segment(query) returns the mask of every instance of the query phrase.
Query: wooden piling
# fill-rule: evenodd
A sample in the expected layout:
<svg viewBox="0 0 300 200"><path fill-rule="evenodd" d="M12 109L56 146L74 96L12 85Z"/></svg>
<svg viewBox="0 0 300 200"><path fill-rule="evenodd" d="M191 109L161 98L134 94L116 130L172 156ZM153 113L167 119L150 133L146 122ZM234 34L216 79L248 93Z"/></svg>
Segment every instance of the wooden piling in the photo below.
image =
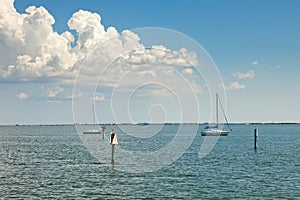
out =
<svg viewBox="0 0 300 200"><path fill-rule="evenodd" d="M257 142L258 132L256 128L254 130L254 150L257 150Z"/></svg>
<svg viewBox="0 0 300 200"><path fill-rule="evenodd" d="M114 164L114 150L115 144L112 144L112 151L111 164Z"/></svg>
<svg viewBox="0 0 300 200"><path fill-rule="evenodd" d="M104 134L106 127L107 126L101 126L102 132L102 140L104 140L104 138L105 132Z"/></svg>

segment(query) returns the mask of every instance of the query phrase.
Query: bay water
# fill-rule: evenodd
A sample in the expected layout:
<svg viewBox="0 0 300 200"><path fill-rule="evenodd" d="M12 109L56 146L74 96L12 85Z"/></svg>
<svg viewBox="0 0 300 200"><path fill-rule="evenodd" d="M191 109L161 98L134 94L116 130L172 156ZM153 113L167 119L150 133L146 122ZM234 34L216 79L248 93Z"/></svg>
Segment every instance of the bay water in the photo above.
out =
<svg viewBox="0 0 300 200"><path fill-rule="evenodd" d="M130 173L122 171L122 167L117 160L115 168L111 167L92 156L80 138L74 126L0 126L0 199L18 198L23 199L80 199L84 198L93 199L300 199L300 124L240 124L231 126L233 131L226 137L220 137L211 152L203 158L199 158L199 151L204 139L200 133L204 126L199 124L199 129L189 148L183 152L182 156L169 165L164 166L160 169L152 172L138 173ZM166 144L153 136L151 142L138 142L123 134L121 130L116 126L107 126L107 130L113 128L117 131L120 145L116 147L116 156L121 146L135 150L154 151ZM184 125L170 125L163 126L160 135L164 136L176 132L179 126L193 126L188 124ZM259 129L258 146L256 152L253 147L253 128ZM150 130L154 125L148 125ZM111 131L107 131L106 138Z"/></svg>

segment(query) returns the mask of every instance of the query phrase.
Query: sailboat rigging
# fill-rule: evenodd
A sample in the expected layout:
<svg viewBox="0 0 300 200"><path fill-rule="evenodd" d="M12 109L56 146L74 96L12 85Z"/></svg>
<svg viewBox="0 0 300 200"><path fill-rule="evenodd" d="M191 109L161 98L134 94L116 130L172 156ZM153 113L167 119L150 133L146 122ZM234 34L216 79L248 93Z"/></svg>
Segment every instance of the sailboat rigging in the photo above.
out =
<svg viewBox="0 0 300 200"><path fill-rule="evenodd" d="M201 132L202 137L203 136L226 136L230 133L230 129L231 130L229 125L228 120L225 113L219 98L218 93L216 95L216 125L214 126L207 126L204 128L206 129ZM227 127L228 125L228 130L223 130L219 128L219 105L218 107L219 103L223 114L226 121Z"/></svg>
<svg viewBox="0 0 300 200"><path fill-rule="evenodd" d="M101 132L101 130L97 129L93 129L91 130L83 131L84 134L100 134ZM92 108L93 118L93 125L95 125L95 118L96 120L95 113L95 108L93 104Z"/></svg>

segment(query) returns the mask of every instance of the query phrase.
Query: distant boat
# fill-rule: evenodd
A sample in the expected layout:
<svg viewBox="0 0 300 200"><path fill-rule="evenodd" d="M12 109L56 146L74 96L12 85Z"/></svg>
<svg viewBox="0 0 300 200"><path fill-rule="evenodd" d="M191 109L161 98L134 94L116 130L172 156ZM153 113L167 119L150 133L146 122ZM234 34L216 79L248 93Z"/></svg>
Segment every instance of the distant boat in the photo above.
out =
<svg viewBox="0 0 300 200"><path fill-rule="evenodd" d="M93 129L91 130L83 131L83 134L101 134L102 132L102 130L97 129ZM95 109L93 104L92 108L93 118L93 125L95 125Z"/></svg>
<svg viewBox="0 0 300 200"><path fill-rule="evenodd" d="M201 132L202 137L203 136L226 136L230 133L230 129L227 118L225 114L224 110L218 96L218 94L216 94L216 125L212 126L207 126L204 128L206 129ZM225 118L226 122L227 125L229 130L223 130L219 128L219 121L218 117L219 111L218 104L220 104L222 112Z"/></svg>
<svg viewBox="0 0 300 200"><path fill-rule="evenodd" d="M103 132L101 130L93 129L95 130L91 130L83 131L83 134L100 134Z"/></svg>

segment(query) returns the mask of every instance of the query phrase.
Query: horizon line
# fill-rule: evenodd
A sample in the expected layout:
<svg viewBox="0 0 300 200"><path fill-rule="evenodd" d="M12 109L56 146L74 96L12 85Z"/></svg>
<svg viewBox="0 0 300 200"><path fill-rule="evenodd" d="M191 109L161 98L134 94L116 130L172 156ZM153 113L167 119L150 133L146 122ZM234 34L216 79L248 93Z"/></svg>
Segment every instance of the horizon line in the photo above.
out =
<svg viewBox="0 0 300 200"><path fill-rule="evenodd" d="M200 125L211 124L207 122L172 122L152 123L146 122L132 123L128 122L114 123L106 122L108 123L94 123L96 124L90 123L44 123L20 124L19 123L13 124L0 124L0 126L73 126L80 125L84 126L99 125L99 126L104 125L172 125L185 124L196 125ZM233 125L245 125L250 124L248 125L263 124L300 124L300 122L292 122L286 121L284 122L232 122L228 124ZM219 123L223 125L227 123Z"/></svg>

